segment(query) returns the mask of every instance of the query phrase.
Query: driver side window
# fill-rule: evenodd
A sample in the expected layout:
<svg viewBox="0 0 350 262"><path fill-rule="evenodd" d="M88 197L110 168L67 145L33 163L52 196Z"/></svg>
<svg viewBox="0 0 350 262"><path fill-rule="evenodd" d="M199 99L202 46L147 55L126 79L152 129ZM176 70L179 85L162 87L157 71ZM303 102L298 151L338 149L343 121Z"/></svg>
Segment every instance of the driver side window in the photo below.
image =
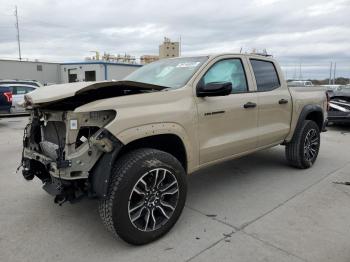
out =
<svg viewBox="0 0 350 262"><path fill-rule="evenodd" d="M240 59L236 58L237 59L227 59L219 61L212 66L206 73L202 78L203 84L206 84L214 82L232 82L232 94L237 93L241 93L248 92L246 77L242 63Z"/></svg>

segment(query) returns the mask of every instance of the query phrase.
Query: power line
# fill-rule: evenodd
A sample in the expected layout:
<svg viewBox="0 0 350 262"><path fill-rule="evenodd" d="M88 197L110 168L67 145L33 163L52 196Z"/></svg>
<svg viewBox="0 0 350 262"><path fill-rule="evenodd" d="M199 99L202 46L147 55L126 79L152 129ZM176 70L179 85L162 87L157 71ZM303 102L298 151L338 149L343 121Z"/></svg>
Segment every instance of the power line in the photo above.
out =
<svg viewBox="0 0 350 262"><path fill-rule="evenodd" d="M16 24L15 24L17 32L17 36L18 48L19 58L20 62L22 60L21 53L20 37L19 28L18 17L17 6L15 6L15 12Z"/></svg>

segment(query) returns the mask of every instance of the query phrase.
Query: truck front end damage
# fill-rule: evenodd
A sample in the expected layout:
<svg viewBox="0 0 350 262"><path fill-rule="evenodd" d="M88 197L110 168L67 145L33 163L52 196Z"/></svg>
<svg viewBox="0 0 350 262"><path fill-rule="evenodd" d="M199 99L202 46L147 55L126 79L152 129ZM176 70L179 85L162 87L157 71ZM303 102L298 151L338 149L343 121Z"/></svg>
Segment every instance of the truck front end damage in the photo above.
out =
<svg viewBox="0 0 350 262"><path fill-rule="evenodd" d="M350 123L350 92L346 93L330 92L329 108L328 115L328 121L331 123Z"/></svg>
<svg viewBox="0 0 350 262"><path fill-rule="evenodd" d="M121 147L121 143L111 134L107 131L104 127L115 118L116 112L112 110L83 113L76 113L72 111L51 111L38 108L33 108L31 112L30 120L24 131L23 144L22 165L23 169L22 172L25 179L30 180L36 176L44 183L43 188L50 194L55 196L55 202L61 203L67 201L74 201L84 196L95 196L96 194L93 184L100 183L92 180L92 173L98 164L99 160L105 155L110 155Z"/></svg>

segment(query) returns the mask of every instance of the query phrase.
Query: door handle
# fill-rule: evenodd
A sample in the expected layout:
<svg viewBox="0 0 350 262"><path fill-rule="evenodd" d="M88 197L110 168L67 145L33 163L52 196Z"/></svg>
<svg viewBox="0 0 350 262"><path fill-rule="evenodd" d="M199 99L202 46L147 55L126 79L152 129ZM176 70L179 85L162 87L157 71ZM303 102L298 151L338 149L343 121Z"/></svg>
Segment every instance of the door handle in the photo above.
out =
<svg viewBox="0 0 350 262"><path fill-rule="evenodd" d="M288 102L288 100L286 99L280 99L279 102L279 104L287 104Z"/></svg>
<svg viewBox="0 0 350 262"><path fill-rule="evenodd" d="M254 108L258 105L255 103L251 102L247 102L247 103L242 106L246 109L249 108Z"/></svg>

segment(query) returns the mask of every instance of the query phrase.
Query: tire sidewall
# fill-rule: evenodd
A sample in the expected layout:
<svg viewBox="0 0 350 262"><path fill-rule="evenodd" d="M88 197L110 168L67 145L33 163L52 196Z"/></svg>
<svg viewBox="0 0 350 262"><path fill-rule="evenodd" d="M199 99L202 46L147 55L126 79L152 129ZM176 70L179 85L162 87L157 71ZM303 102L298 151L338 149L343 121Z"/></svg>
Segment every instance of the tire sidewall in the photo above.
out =
<svg viewBox="0 0 350 262"><path fill-rule="evenodd" d="M300 143L299 147L301 158L302 165L306 168L308 168L312 166L316 160L317 159L320 147L320 131L318 125L313 121L307 121L304 126L303 128L302 135L301 135L299 143ZM304 151L304 145L306 137L308 133L311 129L315 129L317 134L319 143L316 151L316 154L311 161L310 161L305 158Z"/></svg>
<svg viewBox="0 0 350 262"><path fill-rule="evenodd" d="M183 209L185 203L187 191L186 175L184 170L180 163L174 157L167 153L161 151L150 149L153 153L149 154L135 162L135 163L122 171L127 173L127 178L119 185L118 190L114 192L112 211L113 223L118 235L129 243L136 244L142 244L150 242L160 237L169 231L178 219ZM140 178L146 173L155 168L163 168L169 170L174 175L177 180L179 188L179 195L176 207L170 219L162 226L157 230L146 232L140 230L135 227L130 220L128 211L129 197L133 188Z"/></svg>

